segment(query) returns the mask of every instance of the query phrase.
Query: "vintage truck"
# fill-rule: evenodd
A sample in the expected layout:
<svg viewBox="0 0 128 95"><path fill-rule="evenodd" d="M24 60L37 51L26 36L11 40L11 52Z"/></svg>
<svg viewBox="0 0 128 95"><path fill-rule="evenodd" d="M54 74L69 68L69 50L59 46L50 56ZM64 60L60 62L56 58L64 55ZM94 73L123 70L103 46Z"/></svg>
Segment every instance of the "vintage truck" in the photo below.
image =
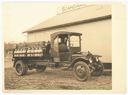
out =
<svg viewBox="0 0 128 95"><path fill-rule="evenodd" d="M58 68L59 67L67 66L67 68L71 68L73 72L76 79L80 81L84 81L88 79L90 76L91 75L95 75L99 76L102 75L104 68L103 64L102 63L99 59L100 55L94 55L88 51L89 52L81 52L81 39L82 33L70 32L60 31L62 32L58 32L51 34L51 41L46 42L42 42L26 43L17 45L13 50L13 67L15 68L16 74L21 76L26 74L28 70L36 69L37 72L43 72L45 71L47 66L53 66ZM43 40L43 37L42 38Z"/></svg>

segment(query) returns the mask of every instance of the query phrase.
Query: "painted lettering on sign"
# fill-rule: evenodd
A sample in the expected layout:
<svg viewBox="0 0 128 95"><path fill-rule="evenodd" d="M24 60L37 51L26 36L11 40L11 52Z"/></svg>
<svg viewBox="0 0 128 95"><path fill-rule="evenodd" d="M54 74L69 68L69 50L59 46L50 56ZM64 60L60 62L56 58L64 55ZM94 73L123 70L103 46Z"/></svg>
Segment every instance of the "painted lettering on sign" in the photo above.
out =
<svg viewBox="0 0 128 95"><path fill-rule="evenodd" d="M57 14L60 14L71 11L82 8L87 6L89 5L83 4L75 4L71 5L67 5L60 8L58 8L58 10Z"/></svg>

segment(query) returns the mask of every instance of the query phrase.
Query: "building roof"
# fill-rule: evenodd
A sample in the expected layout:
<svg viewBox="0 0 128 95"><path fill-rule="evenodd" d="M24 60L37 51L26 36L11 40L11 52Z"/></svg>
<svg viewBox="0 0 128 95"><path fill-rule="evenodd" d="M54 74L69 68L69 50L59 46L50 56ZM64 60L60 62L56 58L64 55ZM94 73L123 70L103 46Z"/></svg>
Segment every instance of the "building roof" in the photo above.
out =
<svg viewBox="0 0 128 95"><path fill-rule="evenodd" d="M43 22L31 28L24 32L30 33L32 32L43 31L49 29L51 29L61 27L68 25L68 26L74 24L72 25L77 24L78 24L91 21L101 19L101 20L107 18L111 18L111 5L105 5L101 4L103 5L89 5L83 8L79 9L64 13L57 15L51 18L50 19Z"/></svg>

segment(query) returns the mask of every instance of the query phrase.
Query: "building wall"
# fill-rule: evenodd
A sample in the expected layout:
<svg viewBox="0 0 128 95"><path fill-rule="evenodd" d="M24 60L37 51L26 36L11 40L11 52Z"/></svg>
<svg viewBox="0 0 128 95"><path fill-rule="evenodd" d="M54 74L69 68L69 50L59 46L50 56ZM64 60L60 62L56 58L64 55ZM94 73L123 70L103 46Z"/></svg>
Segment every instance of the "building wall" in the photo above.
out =
<svg viewBox="0 0 128 95"><path fill-rule="evenodd" d="M63 31L78 32L83 34L82 37L82 51L89 51L93 53L93 54L97 54L102 55L101 61L111 63L112 61L112 40L111 36L112 32L111 26L112 28L111 19L109 19L107 20L100 21L89 23L83 24L67 27L59 28L45 31L39 32L29 33L28 36L28 42L45 41L51 40L50 39L50 34L55 33L53 32Z"/></svg>

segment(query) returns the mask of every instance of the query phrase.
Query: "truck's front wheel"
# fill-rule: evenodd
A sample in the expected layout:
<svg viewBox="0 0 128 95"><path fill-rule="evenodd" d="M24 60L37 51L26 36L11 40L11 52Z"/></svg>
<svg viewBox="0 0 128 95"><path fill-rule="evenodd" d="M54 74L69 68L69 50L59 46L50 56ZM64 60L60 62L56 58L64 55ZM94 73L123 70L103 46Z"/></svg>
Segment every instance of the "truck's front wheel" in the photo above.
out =
<svg viewBox="0 0 128 95"><path fill-rule="evenodd" d="M17 75L21 76L26 74L28 69L28 68L27 64L23 63L23 61L17 61L15 64L15 70Z"/></svg>
<svg viewBox="0 0 128 95"><path fill-rule="evenodd" d="M76 63L75 64L73 68L74 76L75 76L77 80L82 81L84 81L88 79L90 75L90 70L88 66L85 62L81 61L80 61Z"/></svg>

